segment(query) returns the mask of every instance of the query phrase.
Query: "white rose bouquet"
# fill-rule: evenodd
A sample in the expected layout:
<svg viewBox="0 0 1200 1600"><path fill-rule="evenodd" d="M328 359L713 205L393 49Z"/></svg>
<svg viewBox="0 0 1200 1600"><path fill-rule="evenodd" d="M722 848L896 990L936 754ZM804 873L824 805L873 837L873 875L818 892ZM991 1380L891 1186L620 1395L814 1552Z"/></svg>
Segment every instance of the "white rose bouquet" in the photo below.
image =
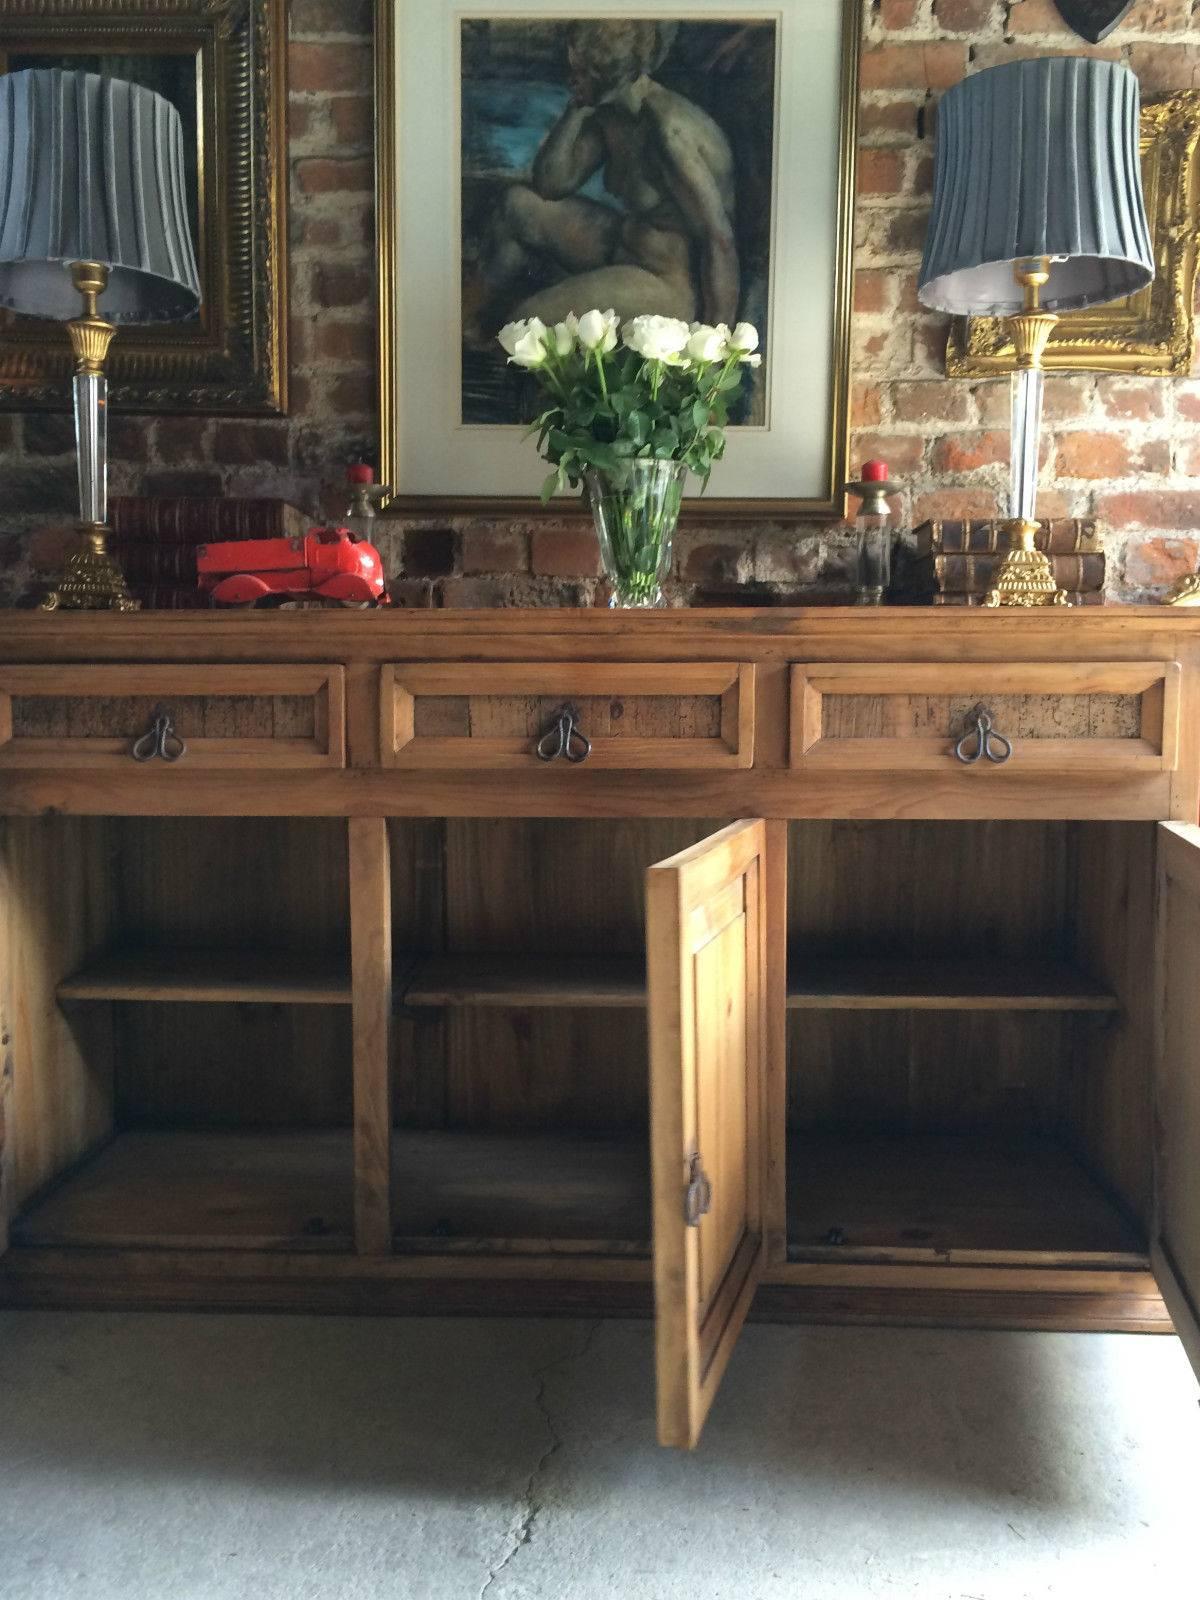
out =
<svg viewBox="0 0 1200 1600"><path fill-rule="evenodd" d="M637 316L621 324L615 312L595 309L550 327L534 318L505 325L498 337L511 362L534 373L550 402L531 426L540 452L554 467L541 491L543 500L569 485L578 486L588 469L611 470L632 459L681 462L707 485L712 466L723 455L729 405L741 387L744 369L760 365L757 331L747 322L736 326L692 324L664 316Z"/></svg>

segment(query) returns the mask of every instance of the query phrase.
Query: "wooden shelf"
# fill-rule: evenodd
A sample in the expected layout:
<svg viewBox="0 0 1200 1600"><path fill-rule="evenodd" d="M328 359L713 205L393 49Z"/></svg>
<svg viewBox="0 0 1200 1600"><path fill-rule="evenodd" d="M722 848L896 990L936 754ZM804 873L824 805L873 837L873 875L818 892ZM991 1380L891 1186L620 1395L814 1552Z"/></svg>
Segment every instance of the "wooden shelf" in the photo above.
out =
<svg viewBox="0 0 1200 1600"><path fill-rule="evenodd" d="M841 1260L1004 1259L1065 1265L1084 1259L1133 1270L1146 1268L1146 1241L1127 1216L1068 1151L1054 1140L1022 1135L797 1135L788 1140L788 1239L790 1260Z"/></svg>
<svg viewBox="0 0 1200 1600"><path fill-rule="evenodd" d="M352 1152L350 1132L203 1133L139 1130L119 1135L14 1221L12 1237L17 1246L349 1251L352 1243ZM393 1140L393 1211L398 1250L413 1253L469 1253L650 1255L649 1143L645 1136L606 1137L397 1130Z"/></svg>
<svg viewBox="0 0 1200 1600"><path fill-rule="evenodd" d="M1116 996L1066 963L878 958L817 959L796 966L789 975L788 1009L1004 1010L1109 1012L1118 1008ZM397 992L408 1007L640 1008L646 1005L645 968L641 958L525 957L459 954L417 959Z"/></svg>
<svg viewBox="0 0 1200 1600"><path fill-rule="evenodd" d="M131 946L108 949L58 985L57 994L59 1001L96 1000L150 1002L323 1004L348 1005L351 1001L351 983L346 958L254 949L199 949Z"/></svg>
<svg viewBox="0 0 1200 1600"><path fill-rule="evenodd" d="M408 1007L425 1007L644 1008L646 1004L645 961L640 957L616 958L474 955L445 955L418 961L398 997Z"/></svg>
<svg viewBox="0 0 1200 1600"><path fill-rule="evenodd" d="M1115 995L1067 964L879 958L815 959L795 967L788 976L788 1010L994 1010L1110 1012L1119 1008ZM58 984L59 1001L101 1001L349 1005L352 997L349 973L341 970L338 958L272 951L130 947L107 950ZM645 968L641 958L446 955L412 961L396 985L397 1003L412 1008L568 1008L637 1009L646 1005Z"/></svg>
<svg viewBox="0 0 1200 1600"><path fill-rule="evenodd" d="M789 973L787 1006L792 1010L807 1009L1113 1011L1119 1006L1116 996L1066 963L914 958L814 959L794 966Z"/></svg>
<svg viewBox="0 0 1200 1600"><path fill-rule="evenodd" d="M350 1250L352 1241L352 1145L350 1132L220 1133L133 1131L117 1137L14 1222L13 1244L58 1247Z"/></svg>
<svg viewBox="0 0 1200 1600"><path fill-rule="evenodd" d="M946 1261L1145 1268L1145 1238L1068 1151L1053 1141L1022 1135L821 1135L792 1135L788 1152L788 1241L792 1261ZM15 1246L343 1251L352 1247L352 1152L349 1132L204 1133L140 1130L121 1134L13 1222ZM393 1222L399 1253L648 1256L650 1251L649 1151L645 1134L615 1137L396 1130L393 1140Z"/></svg>
<svg viewBox="0 0 1200 1600"><path fill-rule="evenodd" d="M393 1137L393 1208L397 1249L419 1251L650 1255L651 1213L648 1136L603 1137L553 1134L512 1135L439 1130L415 1132L397 1130Z"/></svg>

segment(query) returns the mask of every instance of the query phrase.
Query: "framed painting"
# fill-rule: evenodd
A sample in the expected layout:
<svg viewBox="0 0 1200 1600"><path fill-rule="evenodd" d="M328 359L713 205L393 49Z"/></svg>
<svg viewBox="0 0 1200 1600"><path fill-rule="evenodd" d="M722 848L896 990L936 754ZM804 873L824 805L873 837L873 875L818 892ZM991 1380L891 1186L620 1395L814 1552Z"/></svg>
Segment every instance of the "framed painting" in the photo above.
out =
<svg viewBox="0 0 1200 1600"><path fill-rule="evenodd" d="M656 0L640 8L574 0L377 0L381 466L396 510L525 514L533 509L545 469L524 429L538 408L532 379L508 362L495 334L515 317L615 308L624 319L647 311L707 323L749 321L761 331L763 361L732 419L727 456L715 467L707 496L689 495L690 515L827 518L842 513L848 431L851 268L860 5L857 0L815 0L771 6L740 0Z"/></svg>
<svg viewBox="0 0 1200 1600"><path fill-rule="evenodd" d="M185 129L189 214L201 280L201 306L188 321L123 328L109 358L109 398L114 410L282 415L287 405L286 312L286 153L285 0L0 0L0 72L56 67L124 78L159 92L178 109ZM69 409L72 357L62 325L0 311L0 410Z"/></svg>
<svg viewBox="0 0 1200 1600"><path fill-rule="evenodd" d="M1046 369L1182 376L1193 370L1194 291L1200 235L1200 90L1185 90L1167 97L1149 99L1142 104L1140 135L1143 184L1155 258L1155 280L1136 294L1118 302L1064 314L1052 332L1042 361ZM1015 354L1003 321L996 318L955 319L947 349L947 376L972 378L1011 373Z"/></svg>

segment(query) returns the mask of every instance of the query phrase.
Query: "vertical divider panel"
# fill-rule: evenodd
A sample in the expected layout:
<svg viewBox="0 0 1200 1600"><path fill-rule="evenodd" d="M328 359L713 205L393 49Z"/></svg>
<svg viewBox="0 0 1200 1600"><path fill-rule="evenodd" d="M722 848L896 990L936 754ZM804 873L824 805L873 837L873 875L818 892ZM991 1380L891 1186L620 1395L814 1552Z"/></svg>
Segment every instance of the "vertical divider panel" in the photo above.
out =
<svg viewBox="0 0 1200 1600"><path fill-rule="evenodd" d="M111 941L115 905L109 863L109 819L57 816L6 818L0 831L0 919L5 924L0 940L0 1010L0 1070L9 1104L3 1130L9 1212L16 1212L45 1185L112 1135L114 1096L113 1008L105 1006L68 1016L57 1001L58 982Z"/></svg>
<svg viewBox="0 0 1200 1600"><path fill-rule="evenodd" d="M391 1191L392 1016L393 1010L391 883L388 830L385 818L369 817L349 820L349 874L351 947L354 1121L354 1202L356 1250L360 1255L389 1255L392 1248Z"/></svg>

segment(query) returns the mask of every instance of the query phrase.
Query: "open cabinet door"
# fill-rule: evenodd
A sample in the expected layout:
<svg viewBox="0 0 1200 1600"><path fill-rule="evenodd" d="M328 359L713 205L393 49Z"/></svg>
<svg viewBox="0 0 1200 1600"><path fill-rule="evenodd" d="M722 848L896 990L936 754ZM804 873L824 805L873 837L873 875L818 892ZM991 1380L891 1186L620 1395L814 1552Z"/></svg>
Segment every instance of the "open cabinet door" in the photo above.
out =
<svg viewBox="0 0 1200 1600"><path fill-rule="evenodd" d="M12 1184L12 1143L14 1124L12 1113L12 1087L14 1072L12 1040L15 1032L14 998L12 981L15 901L9 858L9 826L6 818L0 818L0 1257L8 1250L13 1205Z"/></svg>
<svg viewBox="0 0 1200 1600"><path fill-rule="evenodd" d="M647 871L647 925L650 1040L650 1083L658 1432L660 1444L694 1447L757 1286L764 1257L763 1199L764 1137L764 905L766 824L744 820Z"/></svg>
<svg viewBox="0 0 1200 1600"><path fill-rule="evenodd" d="M1155 1277L1192 1364L1200 1379L1200 828L1190 824L1166 823L1159 825L1159 1047L1156 1068L1156 1136L1155 1211L1151 1255Z"/></svg>

